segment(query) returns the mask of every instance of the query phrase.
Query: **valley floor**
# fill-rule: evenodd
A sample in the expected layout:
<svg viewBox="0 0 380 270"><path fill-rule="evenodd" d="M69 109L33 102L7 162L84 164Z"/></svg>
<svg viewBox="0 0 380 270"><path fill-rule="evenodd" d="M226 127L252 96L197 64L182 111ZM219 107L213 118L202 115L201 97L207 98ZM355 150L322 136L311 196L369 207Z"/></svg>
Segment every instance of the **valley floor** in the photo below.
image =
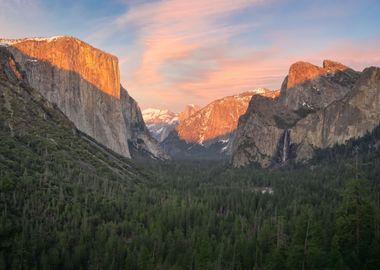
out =
<svg viewBox="0 0 380 270"><path fill-rule="evenodd" d="M329 165L329 158L323 156L324 161L318 165L304 166L290 165L286 168L265 171L254 168L235 170L224 164L209 162L175 162L168 164L154 164L143 170L151 172L132 185L129 180L123 179L84 182L80 176L36 178L23 177L9 185L2 179L0 232L1 238L0 268L5 269L234 269L380 269L380 227L379 195L380 155L361 154L357 170L352 159L337 159L338 153L326 153L335 160L334 165Z"/></svg>
<svg viewBox="0 0 380 270"><path fill-rule="evenodd" d="M109 151L78 131L67 118L33 90L23 85L1 82L0 112L0 269L282 269L380 269L380 151L378 147L380 128L358 141L321 152L307 165L288 164L286 167L263 171L254 167L236 170L228 165L209 161L138 164Z"/></svg>

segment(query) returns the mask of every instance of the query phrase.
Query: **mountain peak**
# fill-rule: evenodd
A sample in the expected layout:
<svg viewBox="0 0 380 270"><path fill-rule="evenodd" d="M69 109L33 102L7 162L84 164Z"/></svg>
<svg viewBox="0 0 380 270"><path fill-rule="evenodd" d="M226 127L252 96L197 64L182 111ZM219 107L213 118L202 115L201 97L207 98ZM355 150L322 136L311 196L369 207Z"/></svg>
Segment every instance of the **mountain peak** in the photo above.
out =
<svg viewBox="0 0 380 270"><path fill-rule="evenodd" d="M307 62L301 61L291 64L288 75L287 88L288 89L292 88L305 82L306 81L311 80L319 76L324 73L323 68L317 66Z"/></svg>
<svg viewBox="0 0 380 270"><path fill-rule="evenodd" d="M306 82L315 79L320 76L330 73L333 73L339 71L353 70L338 62L330 60L324 60L322 67L309 63L310 62L299 61L295 63L290 66L288 75L287 80L287 89L293 88Z"/></svg>
<svg viewBox="0 0 380 270"><path fill-rule="evenodd" d="M177 114L166 109L147 108L142 111L142 115L145 122L145 123L149 124L156 123L165 123L170 124L174 123L178 121L178 114Z"/></svg>
<svg viewBox="0 0 380 270"><path fill-rule="evenodd" d="M349 69L348 67L338 62L326 59L326 60L323 61L323 68L326 69L331 69L335 71L338 70L344 71L343 70Z"/></svg>

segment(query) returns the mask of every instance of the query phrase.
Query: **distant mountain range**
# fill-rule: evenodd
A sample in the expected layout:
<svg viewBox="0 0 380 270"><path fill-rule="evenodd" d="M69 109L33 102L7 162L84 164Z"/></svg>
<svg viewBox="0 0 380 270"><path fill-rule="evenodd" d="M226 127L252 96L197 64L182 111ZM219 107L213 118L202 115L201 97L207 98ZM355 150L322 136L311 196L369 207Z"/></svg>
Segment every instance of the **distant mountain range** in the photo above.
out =
<svg viewBox="0 0 380 270"><path fill-rule="evenodd" d="M165 123L172 124L178 122L178 114L175 113L168 110L164 110L149 108L142 111L142 115L144 120L146 124L159 123Z"/></svg>
<svg viewBox="0 0 380 270"><path fill-rule="evenodd" d="M171 131L175 129L178 124L188 118L193 114L198 111L202 107L192 104L190 104L185 107L183 111L179 113L175 113L170 111L166 109L159 109L149 108L142 111L142 115L145 122L148 128L155 139L160 143L167 138Z"/></svg>
<svg viewBox="0 0 380 270"><path fill-rule="evenodd" d="M173 130L174 130L179 121L179 118L177 113L172 112L168 110L163 110L157 109L149 108L142 111L142 115L147 127L153 136L158 142L162 142L169 134Z"/></svg>
<svg viewBox="0 0 380 270"><path fill-rule="evenodd" d="M214 101L202 108L191 104L187 106L183 112L176 114L167 110L151 109L147 109L143 111L143 116L147 126L153 135L160 143L164 150L174 159L227 159L231 154L231 145L237 125L239 117L244 114L252 97L256 95L261 95L273 98L278 95L279 91L271 91L267 89L259 88L239 94L222 98Z"/></svg>

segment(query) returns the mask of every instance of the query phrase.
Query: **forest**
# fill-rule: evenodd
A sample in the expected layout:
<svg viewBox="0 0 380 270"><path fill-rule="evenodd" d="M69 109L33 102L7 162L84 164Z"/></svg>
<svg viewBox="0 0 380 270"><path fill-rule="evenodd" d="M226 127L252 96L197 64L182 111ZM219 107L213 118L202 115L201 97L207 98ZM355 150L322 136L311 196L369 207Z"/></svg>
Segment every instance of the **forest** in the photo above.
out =
<svg viewBox="0 0 380 270"><path fill-rule="evenodd" d="M0 269L282 269L380 269L380 127L358 140L351 140L346 144L317 152L315 158L306 164L290 162L285 166L263 170L255 166L236 170L226 162L197 161L175 162L133 162L109 151L79 132L60 112L50 106L31 89L21 86L6 85L1 97L0 131ZM9 111L8 103L18 110Z"/></svg>
<svg viewBox="0 0 380 270"><path fill-rule="evenodd" d="M361 140L320 152L310 164L289 164L285 167L266 170L256 168L234 169L225 164L209 162L177 162L162 164L152 164L142 170L150 172L133 179L126 177L114 177L104 172L95 177L82 170L76 171L76 164L63 160L48 149L42 158L31 158L22 152L13 156L5 155L10 159L19 157L18 175L5 174L2 167L0 202L2 211L0 222L0 269L380 269L380 186L378 181L380 174L380 155L373 143L380 138L380 129ZM19 143L6 142L3 137L1 141L2 165L4 166L4 151L22 151ZM30 143L27 151L38 151Z"/></svg>

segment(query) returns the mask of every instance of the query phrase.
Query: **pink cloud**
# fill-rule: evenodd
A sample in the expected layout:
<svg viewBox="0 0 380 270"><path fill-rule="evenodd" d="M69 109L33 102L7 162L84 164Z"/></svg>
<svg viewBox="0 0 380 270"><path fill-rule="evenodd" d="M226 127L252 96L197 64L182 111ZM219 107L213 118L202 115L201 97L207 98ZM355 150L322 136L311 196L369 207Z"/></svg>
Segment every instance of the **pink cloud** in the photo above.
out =
<svg viewBox="0 0 380 270"><path fill-rule="evenodd" d="M303 34L309 35L309 29L300 29L301 32L294 32L286 29L269 33L267 37L272 44L262 48L256 48L250 44L240 44L234 41L234 35L249 31L254 35L254 31L263 22L252 20L244 23L230 24L224 22L223 18L245 9L269 1L227 0L194 1L182 0L170 0L150 3L131 7L129 11L113 21L113 29L121 29L132 25L138 29L137 40L127 48L128 54L123 61L122 79L131 93L139 102L142 107L155 107L168 108L179 111L188 103L206 104L215 99L257 87L280 88L282 81L287 74L290 64L302 59L320 65L325 57L358 67L366 66L369 61L377 63L378 55L376 48L378 42L371 46L361 46L350 41L346 43L333 43L325 44L329 49L301 45L297 42ZM263 20L271 20L265 16Z"/></svg>
<svg viewBox="0 0 380 270"><path fill-rule="evenodd" d="M238 0L234 1L220 0L200 1L170 0L145 4L134 7L127 13L115 19L113 23L115 27L120 29L129 25L139 26L139 36L130 50L142 50L139 59L135 57L127 58L123 61L127 67L133 66L133 69L128 68L126 83L130 91L140 102L142 106L156 106L153 104L164 104L168 106L167 101L169 97L177 106L182 106L196 97L200 97L196 89L189 89L183 79L179 80L180 76L188 79L194 83L187 82L189 86L197 86L198 80L208 77L210 73L219 68L224 58L232 56L226 56L229 38L241 32L257 27L257 22L244 23L236 25L228 25L219 19L261 2L256 0ZM179 68L189 69L181 75Z"/></svg>
<svg viewBox="0 0 380 270"><path fill-rule="evenodd" d="M330 47L320 51L315 57L321 59L330 59L338 61L348 66L360 71L366 67L373 65L380 66L380 38L374 38L372 39L368 39L354 42L349 40L341 41L333 43Z"/></svg>

